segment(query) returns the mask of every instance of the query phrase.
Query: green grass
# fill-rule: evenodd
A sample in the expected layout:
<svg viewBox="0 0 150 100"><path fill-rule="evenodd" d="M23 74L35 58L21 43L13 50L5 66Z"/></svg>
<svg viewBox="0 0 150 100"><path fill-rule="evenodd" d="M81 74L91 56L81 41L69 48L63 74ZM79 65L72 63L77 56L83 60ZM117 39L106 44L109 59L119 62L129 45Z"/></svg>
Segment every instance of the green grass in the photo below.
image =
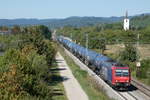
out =
<svg viewBox="0 0 150 100"><path fill-rule="evenodd" d="M85 91L89 98L89 100L111 100L104 92L102 88L101 89L98 87L101 87L97 85L95 81L94 83L94 80L89 76L87 72L80 69L70 57L66 55L63 49L64 48L62 48L58 46L57 47L58 50L64 58L71 69L73 74L80 84L84 91Z"/></svg>
<svg viewBox="0 0 150 100"><path fill-rule="evenodd" d="M55 100L68 100L66 95L64 87L62 83L63 81L63 79L60 75L59 70L53 70L55 71L50 71L52 74L52 82L54 82L49 84L53 87L53 95L52 99ZM56 63L55 62L53 69L57 69L58 67Z"/></svg>
<svg viewBox="0 0 150 100"><path fill-rule="evenodd" d="M54 89L58 91L57 92L56 95L53 96L53 100L68 100L65 93L63 84L62 83L58 83L55 87L54 85Z"/></svg>

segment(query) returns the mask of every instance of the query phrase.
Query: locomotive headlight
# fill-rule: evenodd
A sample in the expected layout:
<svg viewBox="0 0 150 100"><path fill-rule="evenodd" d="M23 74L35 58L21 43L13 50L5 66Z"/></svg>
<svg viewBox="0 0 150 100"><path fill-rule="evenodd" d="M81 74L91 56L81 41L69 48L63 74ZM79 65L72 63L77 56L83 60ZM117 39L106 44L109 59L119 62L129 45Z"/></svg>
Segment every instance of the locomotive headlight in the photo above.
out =
<svg viewBox="0 0 150 100"><path fill-rule="evenodd" d="M126 80L126 82L129 82L129 80Z"/></svg>
<svg viewBox="0 0 150 100"><path fill-rule="evenodd" d="M115 81L118 82L118 80Z"/></svg>

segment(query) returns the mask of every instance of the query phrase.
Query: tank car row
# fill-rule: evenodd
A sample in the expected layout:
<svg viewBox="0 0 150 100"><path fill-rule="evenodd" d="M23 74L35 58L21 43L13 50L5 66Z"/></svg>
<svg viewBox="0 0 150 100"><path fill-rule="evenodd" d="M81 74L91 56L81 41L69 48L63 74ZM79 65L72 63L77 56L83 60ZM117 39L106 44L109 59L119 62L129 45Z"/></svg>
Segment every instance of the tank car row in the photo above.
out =
<svg viewBox="0 0 150 100"><path fill-rule="evenodd" d="M108 57L91 50L77 44L73 42L69 39L66 39L68 38L62 36L58 36L57 39L59 43L60 43L67 49L71 52L83 62L91 69L97 74L105 81L113 87L117 87L118 88L122 87L126 87L130 86L131 77L130 74L130 70L128 66L126 65L124 65Z"/></svg>

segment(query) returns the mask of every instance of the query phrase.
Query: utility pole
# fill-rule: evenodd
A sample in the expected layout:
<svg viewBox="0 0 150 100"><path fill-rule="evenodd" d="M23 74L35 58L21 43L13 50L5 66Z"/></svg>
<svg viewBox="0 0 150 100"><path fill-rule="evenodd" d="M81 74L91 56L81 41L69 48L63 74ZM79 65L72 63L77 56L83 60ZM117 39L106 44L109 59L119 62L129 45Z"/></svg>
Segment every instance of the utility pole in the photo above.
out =
<svg viewBox="0 0 150 100"><path fill-rule="evenodd" d="M136 61L137 59L136 64L136 76L138 77L140 74L140 70L141 64L140 59L139 46L139 40L140 36L138 32L137 36L137 40L136 49L136 58L137 56Z"/></svg>
<svg viewBox="0 0 150 100"><path fill-rule="evenodd" d="M73 40L73 36L71 32L70 35L71 40Z"/></svg>
<svg viewBox="0 0 150 100"><path fill-rule="evenodd" d="M99 44L99 49L100 49L102 54L104 54L104 52L106 48L106 38L104 37L103 39L102 36L100 40L99 38L100 46ZM102 30L101 31L103 35L104 33L104 27L102 23Z"/></svg>
<svg viewBox="0 0 150 100"><path fill-rule="evenodd" d="M85 33L86 37L86 45L85 43L86 47L86 52L85 52L87 56L88 52L88 33ZM85 60L86 65L88 65L88 60L87 62L88 56Z"/></svg>
<svg viewBox="0 0 150 100"><path fill-rule="evenodd" d="M52 34L52 38L55 42L56 40L56 30L54 30Z"/></svg>
<svg viewBox="0 0 150 100"><path fill-rule="evenodd" d="M73 41L72 32L70 35L71 41ZM71 53L73 51L71 46Z"/></svg>
<svg viewBox="0 0 150 100"><path fill-rule="evenodd" d="M87 52L88 48L88 33L84 34L86 35L86 53L89 53Z"/></svg>

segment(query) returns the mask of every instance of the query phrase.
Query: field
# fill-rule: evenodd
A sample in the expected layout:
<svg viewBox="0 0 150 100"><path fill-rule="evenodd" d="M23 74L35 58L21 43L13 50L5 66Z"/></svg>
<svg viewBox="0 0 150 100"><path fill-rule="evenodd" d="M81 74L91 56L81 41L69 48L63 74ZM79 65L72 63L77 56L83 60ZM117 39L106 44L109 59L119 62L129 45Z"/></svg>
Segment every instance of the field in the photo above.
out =
<svg viewBox="0 0 150 100"><path fill-rule="evenodd" d="M150 44L141 44L141 46L140 44L138 48L140 56L141 59L145 59L150 58ZM106 48L105 53L108 54L116 54L117 55L120 51L124 50L124 45L120 44L116 44L114 45L107 45Z"/></svg>

